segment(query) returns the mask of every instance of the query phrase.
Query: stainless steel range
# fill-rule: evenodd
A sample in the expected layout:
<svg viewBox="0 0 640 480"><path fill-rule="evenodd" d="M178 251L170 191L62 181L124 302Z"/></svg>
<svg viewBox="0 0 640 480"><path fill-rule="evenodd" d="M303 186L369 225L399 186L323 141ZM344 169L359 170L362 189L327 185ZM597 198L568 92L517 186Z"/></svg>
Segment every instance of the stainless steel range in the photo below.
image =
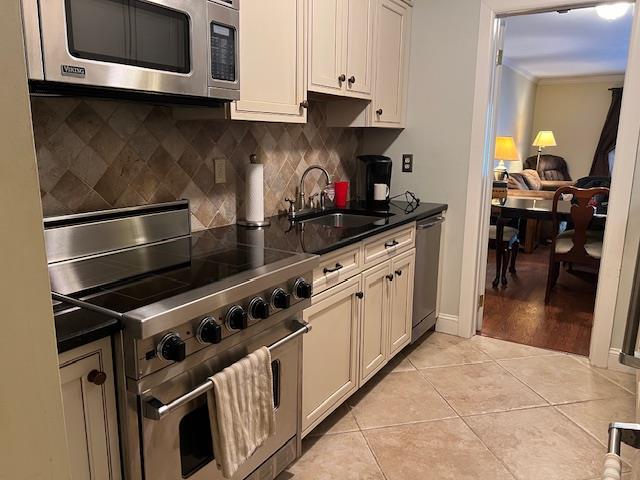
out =
<svg viewBox="0 0 640 480"><path fill-rule="evenodd" d="M310 329L302 321L302 310L310 305L311 285L307 283L318 257L270 249L217 239L214 230L190 234L188 202L163 204L45 219L45 234L55 315L76 315L84 311L118 317L124 328L115 341L115 348L120 428L125 478L152 480L202 479L215 480L222 477L215 464L216 446L212 444L206 392L213 386L207 378L260 347L269 346L272 353L276 420L276 433L242 467L233 479L273 478L300 454L301 360L301 335Z"/></svg>

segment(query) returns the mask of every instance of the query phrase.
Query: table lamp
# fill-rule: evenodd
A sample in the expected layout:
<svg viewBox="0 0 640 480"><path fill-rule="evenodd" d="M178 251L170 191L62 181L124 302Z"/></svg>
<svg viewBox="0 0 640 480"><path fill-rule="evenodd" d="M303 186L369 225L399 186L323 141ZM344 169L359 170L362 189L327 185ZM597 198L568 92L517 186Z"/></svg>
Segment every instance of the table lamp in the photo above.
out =
<svg viewBox="0 0 640 480"><path fill-rule="evenodd" d="M497 181L503 181L508 174L507 169L504 163L506 161L516 161L520 160L516 145L513 137L497 137L496 140L495 159L501 163L494 169L494 179Z"/></svg>
<svg viewBox="0 0 640 480"><path fill-rule="evenodd" d="M553 146L557 146L556 140L552 131L539 131L532 145L533 146L538 147L538 152L536 166L536 171L539 171L539 166L540 158L543 148Z"/></svg>

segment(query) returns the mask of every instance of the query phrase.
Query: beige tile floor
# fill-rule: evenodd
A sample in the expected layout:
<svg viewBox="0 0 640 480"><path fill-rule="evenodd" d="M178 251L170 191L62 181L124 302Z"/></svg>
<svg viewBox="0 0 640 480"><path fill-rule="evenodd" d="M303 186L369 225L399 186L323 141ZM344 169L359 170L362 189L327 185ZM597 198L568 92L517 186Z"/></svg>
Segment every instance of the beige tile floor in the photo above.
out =
<svg viewBox="0 0 640 480"><path fill-rule="evenodd" d="M635 380L633 375L591 368L584 358L482 337L467 340L440 334L432 334L396 357L373 379L313 431L303 442L303 456L279 476L277 480L428 480L432 479L481 480L588 480L600 478L609 421L635 421ZM629 458L630 451L623 448L623 458Z"/></svg>

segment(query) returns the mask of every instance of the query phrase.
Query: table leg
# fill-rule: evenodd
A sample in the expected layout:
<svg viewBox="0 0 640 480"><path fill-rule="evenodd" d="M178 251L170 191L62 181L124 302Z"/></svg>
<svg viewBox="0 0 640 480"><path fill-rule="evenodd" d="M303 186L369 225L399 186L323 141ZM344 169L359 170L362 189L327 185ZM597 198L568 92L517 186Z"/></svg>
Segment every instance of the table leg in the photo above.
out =
<svg viewBox="0 0 640 480"><path fill-rule="evenodd" d="M495 288L499 285L502 274L502 268L504 248L503 234L504 230L504 226L501 220L499 219L496 224L496 275L492 283L493 287Z"/></svg>
<svg viewBox="0 0 640 480"><path fill-rule="evenodd" d="M536 247L537 243L539 228L539 224L538 220L534 219L527 219L526 230L526 235L524 249L525 253L532 253Z"/></svg>

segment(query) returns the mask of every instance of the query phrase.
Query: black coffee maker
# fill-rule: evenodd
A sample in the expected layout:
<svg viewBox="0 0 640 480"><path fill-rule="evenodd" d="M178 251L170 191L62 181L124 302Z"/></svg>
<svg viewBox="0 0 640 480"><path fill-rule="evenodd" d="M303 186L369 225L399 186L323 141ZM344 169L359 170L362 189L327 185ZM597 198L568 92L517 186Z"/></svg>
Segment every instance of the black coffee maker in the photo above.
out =
<svg viewBox="0 0 640 480"><path fill-rule="evenodd" d="M392 167L392 160L388 157L380 155L363 155L358 157L358 200L364 200L371 208L378 209L386 209L389 204L389 195L391 183ZM382 186L386 184L386 191Z"/></svg>

